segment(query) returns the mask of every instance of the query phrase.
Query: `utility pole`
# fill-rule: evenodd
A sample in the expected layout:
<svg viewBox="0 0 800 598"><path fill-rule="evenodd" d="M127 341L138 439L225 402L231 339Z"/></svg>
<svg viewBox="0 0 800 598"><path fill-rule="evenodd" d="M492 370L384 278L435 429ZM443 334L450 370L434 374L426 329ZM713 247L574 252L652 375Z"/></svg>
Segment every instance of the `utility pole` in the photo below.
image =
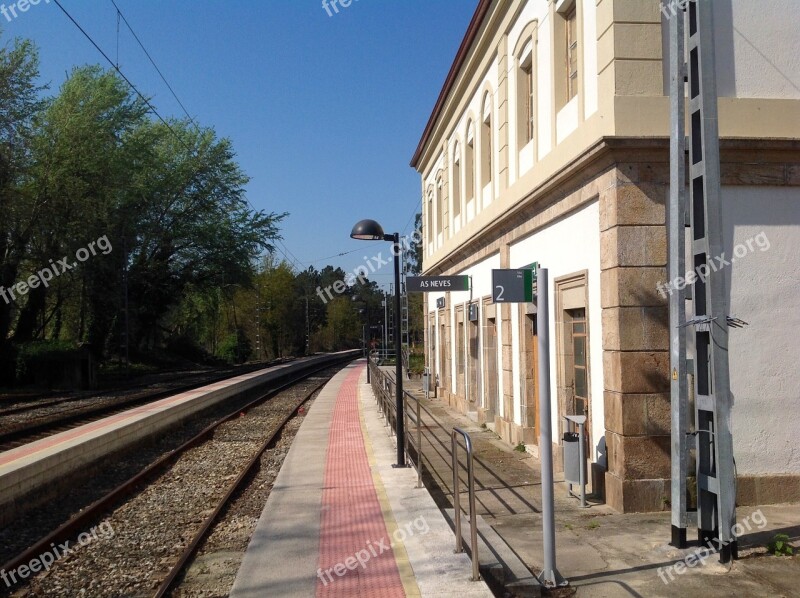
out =
<svg viewBox="0 0 800 598"><path fill-rule="evenodd" d="M310 355L310 331L309 308L309 298L307 293L305 299L305 319L306 323L305 330L305 355Z"/></svg>
<svg viewBox="0 0 800 598"><path fill-rule="evenodd" d="M689 211L691 226L691 269L699 275L691 286L693 318L685 324L694 336L694 357L695 430L693 434L696 443L697 523L699 540L719 550L721 563L726 563L737 556L737 541L734 533L736 489L733 443L730 425L732 399L729 384L728 333L728 302L723 274L713 267L715 257L723 256L718 117L714 44L713 3L692 1L688 3L688 35L686 39L689 59L685 66L689 85ZM687 476L680 436L684 418L688 416L686 407L681 414L673 414L673 446L673 485ZM680 68L679 50L685 42L680 26L676 23L671 25L670 45L674 47L674 77ZM680 346L671 346L671 351L678 359L673 365L673 400L682 405L679 386L684 376L678 371ZM673 514L673 542L681 544L681 505ZM676 97L671 99L674 118L684 120ZM671 85L671 94L683 95L683 86L674 81ZM677 168L673 165L672 184L682 186ZM677 312L670 321L677 320L683 305L670 305ZM678 226L679 215L670 214L670 224L674 217ZM672 20L684 19L684 15L678 12ZM673 125L672 137L677 137L679 130ZM672 226L671 235L680 234ZM677 147L677 141L673 141L673 152Z"/></svg>
<svg viewBox="0 0 800 598"><path fill-rule="evenodd" d="M130 376L130 352L129 347L130 343L129 334L130 336L129 313L129 296L128 273L128 259L127 240L126 235L123 235L123 281L124 303L125 347L126 377Z"/></svg>
<svg viewBox="0 0 800 598"><path fill-rule="evenodd" d="M688 520L686 494L688 459L688 387L686 362L685 291L683 287L676 289L670 287L669 304L669 318L671 399L671 545L680 548L686 548ZM680 10L669 21L670 107L670 190L668 213L669 280L674 281L685 275L686 192L685 187L686 176L685 97L686 66L684 52L684 13Z"/></svg>

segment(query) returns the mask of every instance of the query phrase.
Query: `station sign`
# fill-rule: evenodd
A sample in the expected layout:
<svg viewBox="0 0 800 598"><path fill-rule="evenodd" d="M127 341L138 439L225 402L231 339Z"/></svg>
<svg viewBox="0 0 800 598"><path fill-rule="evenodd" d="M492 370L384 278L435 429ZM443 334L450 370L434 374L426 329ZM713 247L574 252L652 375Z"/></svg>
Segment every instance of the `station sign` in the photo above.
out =
<svg viewBox="0 0 800 598"><path fill-rule="evenodd" d="M520 269L492 269L492 295L494 303L530 303L534 301L535 293L536 275L538 268L538 263L534 263L527 267Z"/></svg>
<svg viewBox="0 0 800 598"><path fill-rule="evenodd" d="M431 292L454 291L468 291L470 287L469 275L458 275L456 276L424 276L406 277L406 288L407 292Z"/></svg>

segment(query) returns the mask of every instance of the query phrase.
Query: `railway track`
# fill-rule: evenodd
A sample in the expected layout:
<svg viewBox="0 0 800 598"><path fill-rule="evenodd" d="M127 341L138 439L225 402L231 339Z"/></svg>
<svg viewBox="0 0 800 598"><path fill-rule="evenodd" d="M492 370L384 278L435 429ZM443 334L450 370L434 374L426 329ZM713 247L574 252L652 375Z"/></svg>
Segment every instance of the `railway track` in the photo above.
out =
<svg viewBox="0 0 800 598"><path fill-rule="evenodd" d="M267 452L280 440L282 432L309 400L341 366L328 365L304 373L244 405L237 406L179 447L167 453L3 565L2 572L15 571L66 542L74 542L89 530L106 529L115 531L113 538L104 540L114 545L90 544L61 562L56 561L52 569L25 588L14 592L14 596L76 595L81 590L91 596L166 596L173 590L183 571L230 502L250 480Z"/></svg>
<svg viewBox="0 0 800 598"><path fill-rule="evenodd" d="M154 392L139 393L121 397L117 394L123 389L116 389L89 396L71 397L50 401L40 405L22 406L0 411L0 453L70 429L108 417L134 407L156 401L164 398L228 379L277 364L286 360L278 360L271 362L220 374L202 376L188 384L172 385ZM59 407L79 400L82 404L44 413L37 417L13 421L8 416L29 413L50 407ZM138 388L147 389L153 385L132 386L128 391ZM117 393L116 397L102 398Z"/></svg>

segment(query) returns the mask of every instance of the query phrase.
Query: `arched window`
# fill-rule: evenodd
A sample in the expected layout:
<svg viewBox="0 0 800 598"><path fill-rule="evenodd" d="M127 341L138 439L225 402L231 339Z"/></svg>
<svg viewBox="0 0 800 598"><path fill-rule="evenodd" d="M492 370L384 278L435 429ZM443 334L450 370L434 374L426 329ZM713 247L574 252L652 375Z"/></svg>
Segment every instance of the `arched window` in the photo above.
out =
<svg viewBox="0 0 800 598"><path fill-rule="evenodd" d="M492 145L492 116L491 95L487 92L484 96L482 112L481 133L481 170L482 188L491 183L492 179L492 154L493 150Z"/></svg>
<svg viewBox="0 0 800 598"><path fill-rule="evenodd" d="M458 143L456 143L453 152L453 159L451 171L452 173L452 182L451 186L452 190L452 209L453 221L454 223L460 220L461 212L461 164L460 147Z"/></svg>
<svg viewBox="0 0 800 598"><path fill-rule="evenodd" d="M434 201L433 187L429 185L427 194L426 217L426 236L429 243L434 242L434 231L433 216L434 212L433 199Z"/></svg>
<svg viewBox="0 0 800 598"><path fill-rule="evenodd" d="M466 135L465 154L464 158L465 162L465 196L467 203L475 198L475 151L474 126L470 120L467 127Z"/></svg>
<svg viewBox="0 0 800 598"><path fill-rule="evenodd" d="M518 148L521 149L534 139L535 116L534 71L531 47L530 44L519 58L519 66L517 70L517 122Z"/></svg>
<svg viewBox="0 0 800 598"><path fill-rule="evenodd" d="M443 212L444 212L443 207L444 200L443 195L443 184L441 171L437 174L436 187L436 227L437 233L443 233L443 221L444 217Z"/></svg>
<svg viewBox="0 0 800 598"><path fill-rule="evenodd" d="M533 167L538 157L537 138L537 94L537 74L538 20L532 20L524 27L514 48L515 96L515 117L514 127L516 143L517 160L516 179Z"/></svg>

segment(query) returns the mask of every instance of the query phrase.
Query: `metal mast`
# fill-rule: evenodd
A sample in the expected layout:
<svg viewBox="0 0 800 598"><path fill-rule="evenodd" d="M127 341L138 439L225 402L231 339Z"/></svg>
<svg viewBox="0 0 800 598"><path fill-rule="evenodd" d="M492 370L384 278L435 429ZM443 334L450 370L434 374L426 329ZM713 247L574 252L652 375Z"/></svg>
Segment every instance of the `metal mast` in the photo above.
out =
<svg viewBox="0 0 800 598"><path fill-rule="evenodd" d="M671 475L672 545L681 548L686 548L688 522L686 492L688 461L688 388L686 362L685 297L684 288L673 288L671 284L669 288L669 313L671 392ZM669 280L674 281L685 275L686 179L685 157L686 151L685 126L685 91L686 67L684 49L684 15L681 10L669 20L670 114L670 190L668 213Z"/></svg>
<svg viewBox="0 0 800 598"><path fill-rule="evenodd" d="M737 554L736 539L734 535L736 486L732 436L730 431L731 399L729 384L728 338L728 302L725 290L724 273L718 270L715 257L723 258L717 92L716 87L712 3L707 1L688 3L688 64L690 127L690 164L691 266L698 275L693 288L693 318L688 324L693 326L695 343L695 437L697 445L698 533L701 542L715 543L720 552L720 561L726 563Z"/></svg>

